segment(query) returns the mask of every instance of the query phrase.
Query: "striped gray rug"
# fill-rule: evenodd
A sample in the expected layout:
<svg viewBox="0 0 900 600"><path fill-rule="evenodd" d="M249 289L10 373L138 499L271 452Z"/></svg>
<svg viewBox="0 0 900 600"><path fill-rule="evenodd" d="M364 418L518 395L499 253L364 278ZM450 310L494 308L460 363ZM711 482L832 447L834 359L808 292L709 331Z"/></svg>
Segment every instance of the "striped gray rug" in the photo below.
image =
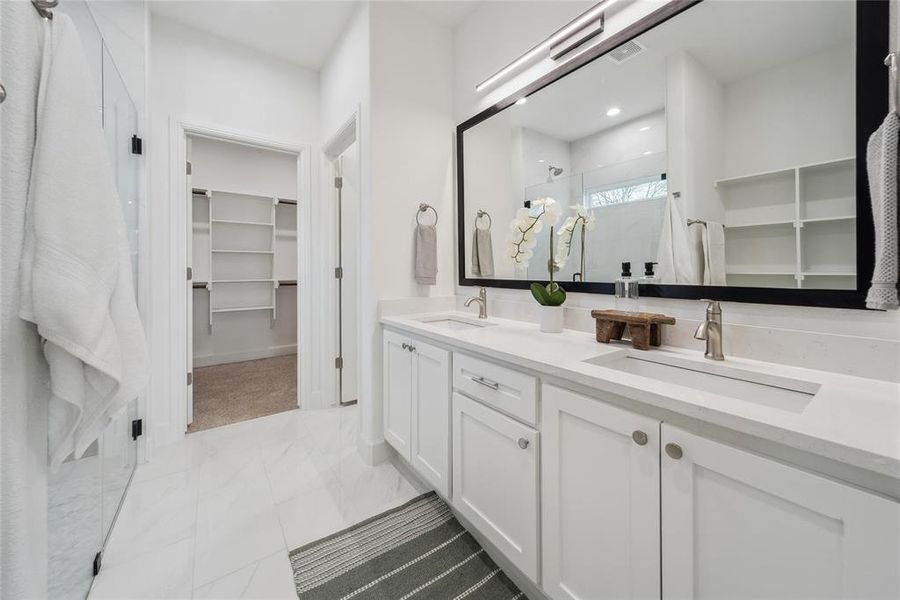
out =
<svg viewBox="0 0 900 600"><path fill-rule="evenodd" d="M376 516L345 530L292 551L290 557L299 600L405 600L409 599L474 600L527 600L525 596L490 558L476 541L454 517L448 506L432 491L401 506Z"/></svg>

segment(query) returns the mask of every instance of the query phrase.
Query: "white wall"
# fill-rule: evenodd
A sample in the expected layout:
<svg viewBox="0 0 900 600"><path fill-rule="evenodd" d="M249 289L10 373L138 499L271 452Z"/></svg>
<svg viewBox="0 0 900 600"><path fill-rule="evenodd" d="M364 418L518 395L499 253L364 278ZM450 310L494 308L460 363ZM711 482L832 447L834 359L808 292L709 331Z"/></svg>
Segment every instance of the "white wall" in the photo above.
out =
<svg viewBox="0 0 900 600"><path fill-rule="evenodd" d="M175 122L182 121L240 132L257 137L285 141L293 144L314 143L319 139L319 86L317 73L185 26L154 16L151 22L150 84L149 93L150 132L148 144L150 167L150 213L152 257L151 371L150 434L156 445L181 438L181 404L176 400L184 395L184 379L169 376L182 370L175 350L186 341L171 338L171 323L179 316L171 314L172 300L183 282L181 269L173 263L171 253L178 232L170 230L175 212L182 210L183 197L170 198L170 154L175 148L170 132ZM321 370L314 369L311 385L321 387ZM321 319L313 316L312 323L322 323Z"/></svg>
<svg viewBox="0 0 900 600"><path fill-rule="evenodd" d="M847 157L854 154L855 136L854 126L855 106L852 55L851 47L843 44L740 80L725 87L725 110L724 177L730 177Z"/></svg>
<svg viewBox="0 0 900 600"><path fill-rule="evenodd" d="M799 364L818 358L830 366L840 364L840 359L851 346L857 355L867 357L855 362L871 372L867 362L884 372L884 365L892 366L895 373L900 362L900 314L848 310L727 303L725 307L726 334L739 326L757 335L752 349L746 345L734 349L737 354L764 358L766 345L761 341L790 340L789 344L778 346L787 352L786 363ZM547 64L540 64L496 89L484 94L475 93L473 86L521 54L586 8L586 4L555 2L498 2L484 4L474 11L455 31L455 112L457 122L462 122L546 72ZM700 318L703 308L699 301L647 300L648 309L671 313L680 319ZM532 303L528 291L493 289L488 294L493 300L504 299L512 307L507 314L528 314ZM605 35L620 30L640 14L645 14L654 8L654 3L627 4L621 12L607 19ZM601 295L569 294L568 307L598 308L612 306L612 298ZM457 286L458 295L470 296L478 290ZM698 343L686 337L681 342L696 349Z"/></svg>
<svg viewBox="0 0 900 600"><path fill-rule="evenodd" d="M599 168L630 161L644 162L645 152L651 152L655 154L666 152L666 120L664 111L660 110L637 118L571 142L572 173L587 173ZM591 187L590 177L586 177L585 186ZM654 170L658 174L666 171L664 167L662 171ZM639 131L645 127L650 127L645 131Z"/></svg>
<svg viewBox="0 0 900 600"><path fill-rule="evenodd" d="M370 5L371 122L368 154L371 177L371 194L367 203L364 190L362 240L369 240L369 247L362 249L363 255L370 254L372 263L362 265L363 270L370 268L371 279L364 280L362 294L363 310L361 343L362 363L360 399L363 417L361 434L364 441L378 442L382 441L381 382L381 345L377 314L377 300L388 298L448 296L453 293L455 278L454 245L453 142L453 56L450 30L400 2L377 2ZM439 212L437 285L420 286L413 280L413 232L417 207L420 202L430 203Z"/></svg>

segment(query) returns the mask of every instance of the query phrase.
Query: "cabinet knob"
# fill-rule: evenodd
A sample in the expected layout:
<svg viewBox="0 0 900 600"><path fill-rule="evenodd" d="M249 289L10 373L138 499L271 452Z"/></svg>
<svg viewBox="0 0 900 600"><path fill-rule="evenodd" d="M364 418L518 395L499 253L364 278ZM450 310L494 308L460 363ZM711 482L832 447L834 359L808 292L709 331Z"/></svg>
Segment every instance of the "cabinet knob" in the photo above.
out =
<svg viewBox="0 0 900 600"><path fill-rule="evenodd" d="M668 456L676 460L682 458L683 454L683 451L680 445L673 443L669 443L665 445L665 450Z"/></svg>
<svg viewBox="0 0 900 600"><path fill-rule="evenodd" d="M648 437L646 433L640 430L635 430L632 434L632 438L635 443L641 446L647 445L648 441Z"/></svg>
<svg viewBox="0 0 900 600"><path fill-rule="evenodd" d="M410 345L409 344L408 349L410 352L414 352L416 350L415 346Z"/></svg>
<svg viewBox="0 0 900 600"><path fill-rule="evenodd" d="M523 438L519 438L518 441L518 445L521 449L525 449L529 446L529 442L527 439Z"/></svg>
<svg viewBox="0 0 900 600"><path fill-rule="evenodd" d="M409 346L406 342L402 343L402 349L407 350L408 350Z"/></svg>

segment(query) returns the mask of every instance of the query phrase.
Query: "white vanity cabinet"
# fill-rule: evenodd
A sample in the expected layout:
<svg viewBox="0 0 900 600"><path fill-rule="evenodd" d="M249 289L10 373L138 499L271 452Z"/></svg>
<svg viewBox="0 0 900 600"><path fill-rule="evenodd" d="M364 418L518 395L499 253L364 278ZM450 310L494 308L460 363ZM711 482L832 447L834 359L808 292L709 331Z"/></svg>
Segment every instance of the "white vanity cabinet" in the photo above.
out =
<svg viewBox="0 0 900 600"><path fill-rule="evenodd" d="M453 393L453 505L480 533L486 537L517 567L533 581L538 581L538 469L539 443L537 431L487 406L458 393Z"/></svg>
<svg viewBox="0 0 900 600"><path fill-rule="evenodd" d="M410 463L424 479L447 499L450 493L450 352L436 346L390 331L385 331L383 339L383 389L384 433L386 441L392 445L402 457Z"/></svg>
<svg viewBox="0 0 900 600"><path fill-rule="evenodd" d="M663 599L739 597L777 599L816 598L900 598L900 504L836 481L663 424L661 463Z"/></svg>
<svg viewBox="0 0 900 600"><path fill-rule="evenodd" d="M541 394L542 416L541 492L543 589L553 600L586 600L600 598L659 598L660 588L659 463L659 421L554 386L544 385Z"/></svg>

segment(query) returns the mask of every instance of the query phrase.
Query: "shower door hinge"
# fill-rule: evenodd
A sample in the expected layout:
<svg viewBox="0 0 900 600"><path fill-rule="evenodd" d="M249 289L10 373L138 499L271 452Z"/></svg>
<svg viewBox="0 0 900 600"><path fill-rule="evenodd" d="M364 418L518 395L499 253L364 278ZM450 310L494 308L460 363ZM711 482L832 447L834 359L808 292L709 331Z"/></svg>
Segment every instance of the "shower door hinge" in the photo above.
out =
<svg viewBox="0 0 900 600"><path fill-rule="evenodd" d="M341 357L336 357L335 360L335 368L338 369L342 369L343 367L343 358Z"/></svg>
<svg viewBox="0 0 900 600"><path fill-rule="evenodd" d="M336 279L342 279L343 277L343 271L342 267L336 267L334 271L334 275Z"/></svg>
<svg viewBox="0 0 900 600"><path fill-rule="evenodd" d="M99 574L102 564L102 552L97 552L93 560L93 574L95 578Z"/></svg>
<svg viewBox="0 0 900 600"><path fill-rule="evenodd" d="M337 189L341 189L343 180L340 176L334 178L334 187Z"/></svg>
<svg viewBox="0 0 900 600"><path fill-rule="evenodd" d="M186 279L189 281L193 280L192 279L192 267L186 267Z"/></svg>
<svg viewBox="0 0 900 600"><path fill-rule="evenodd" d="M136 441L138 437L142 435L143 431L142 423L142 419L137 419L132 421L132 427L131 434L134 441Z"/></svg>
<svg viewBox="0 0 900 600"><path fill-rule="evenodd" d="M192 372L188 372L186 375L186 384L187 386L191 386L193 382L193 376Z"/></svg>
<svg viewBox="0 0 900 600"><path fill-rule="evenodd" d="M191 175L192 173L192 165L190 161L186 161L186 173L187 175Z"/></svg>
<svg viewBox="0 0 900 600"><path fill-rule="evenodd" d="M132 154L142 155L142 138L138 137L137 135L133 135L131 139L131 150Z"/></svg>

